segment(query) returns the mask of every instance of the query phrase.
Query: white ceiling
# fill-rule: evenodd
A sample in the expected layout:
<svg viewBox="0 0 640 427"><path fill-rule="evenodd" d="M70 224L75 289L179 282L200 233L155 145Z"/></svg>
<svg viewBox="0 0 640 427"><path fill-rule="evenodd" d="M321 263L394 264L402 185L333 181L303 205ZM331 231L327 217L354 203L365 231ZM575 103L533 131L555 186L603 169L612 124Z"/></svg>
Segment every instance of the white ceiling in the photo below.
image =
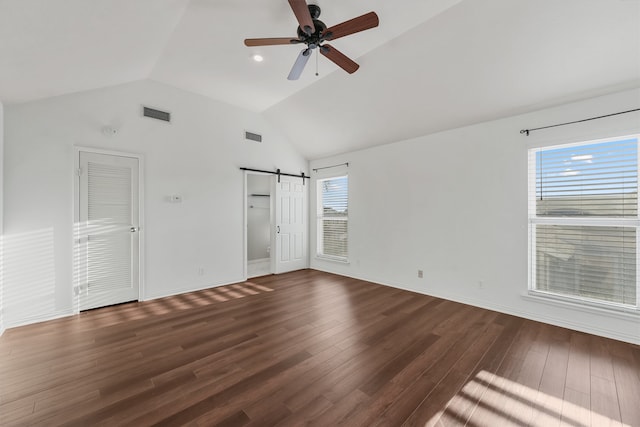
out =
<svg viewBox="0 0 640 427"><path fill-rule="evenodd" d="M362 66L351 76L323 57L319 57L319 77L315 76L315 57L310 61L300 80L292 82L285 79L301 46L244 47L243 38L294 36L297 24L286 0L0 0L0 100L10 104L149 78L261 113L282 129L309 159L475 123L611 91L640 86L640 0L369 0L319 0L322 21L331 26L373 10L380 16L380 27L334 41L333 45ZM250 58L255 52L264 55L264 63L255 63Z"/></svg>

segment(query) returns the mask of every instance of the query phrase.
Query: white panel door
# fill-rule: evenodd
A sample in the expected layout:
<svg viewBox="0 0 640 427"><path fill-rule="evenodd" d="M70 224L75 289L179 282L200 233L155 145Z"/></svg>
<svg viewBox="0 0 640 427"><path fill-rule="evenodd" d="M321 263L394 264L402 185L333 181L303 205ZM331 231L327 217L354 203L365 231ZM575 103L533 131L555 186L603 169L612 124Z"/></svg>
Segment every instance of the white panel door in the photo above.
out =
<svg viewBox="0 0 640 427"><path fill-rule="evenodd" d="M306 213L307 199L307 189L301 178L281 176L279 183L276 177L275 204L275 215L276 219L275 230L276 247L275 260L275 273L280 273L308 268L307 249L307 217Z"/></svg>
<svg viewBox="0 0 640 427"><path fill-rule="evenodd" d="M79 207L78 241L79 247L79 309L83 310L131 301L139 300L139 178L137 158L86 152L80 152Z"/></svg>

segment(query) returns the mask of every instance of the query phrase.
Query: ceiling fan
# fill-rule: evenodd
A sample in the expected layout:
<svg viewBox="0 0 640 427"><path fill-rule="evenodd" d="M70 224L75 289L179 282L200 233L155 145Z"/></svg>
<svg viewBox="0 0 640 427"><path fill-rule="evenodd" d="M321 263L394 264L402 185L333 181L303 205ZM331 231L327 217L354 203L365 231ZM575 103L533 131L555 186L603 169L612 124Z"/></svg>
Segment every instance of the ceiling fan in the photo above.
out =
<svg viewBox="0 0 640 427"><path fill-rule="evenodd" d="M349 73L353 73L358 69L359 65L329 44L325 43L345 36L373 28L379 26L379 19L375 12L371 12L328 28L319 18L321 11L320 7L314 4L307 5L305 0L288 0L299 24L296 38L289 37L245 39L244 44L249 47L258 46L298 44L305 44L306 46L300 53L295 62L288 77L289 80L297 80L300 76L314 49L318 48L320 53Z"/></svg>

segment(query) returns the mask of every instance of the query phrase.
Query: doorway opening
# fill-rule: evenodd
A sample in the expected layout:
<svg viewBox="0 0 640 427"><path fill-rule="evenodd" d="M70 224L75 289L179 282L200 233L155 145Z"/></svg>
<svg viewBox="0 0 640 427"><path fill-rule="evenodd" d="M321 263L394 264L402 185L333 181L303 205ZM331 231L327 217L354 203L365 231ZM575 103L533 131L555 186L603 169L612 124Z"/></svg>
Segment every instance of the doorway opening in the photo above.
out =
<svg viewBox="0 0 640 427"><path fill-rule="evenodd" d="M246 173L246 180L246 257L247 261L246 270L248 278L272 274L272 225L273 216L272 207L272 176L263 174Z"/></svg>

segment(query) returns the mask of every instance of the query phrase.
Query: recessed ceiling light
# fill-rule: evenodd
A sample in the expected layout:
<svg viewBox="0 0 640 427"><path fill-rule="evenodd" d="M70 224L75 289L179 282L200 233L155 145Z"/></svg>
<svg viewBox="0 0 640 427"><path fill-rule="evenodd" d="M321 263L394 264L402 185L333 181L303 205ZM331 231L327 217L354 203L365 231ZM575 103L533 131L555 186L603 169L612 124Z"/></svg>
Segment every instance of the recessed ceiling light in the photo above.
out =
<svg viewBox="0 0 640 427"><path fill-rule="evenodd" d="M264 57L258 54L256 54L252 56L252 59L256 62L262 62L264 58L262 58Z"/></svg>

